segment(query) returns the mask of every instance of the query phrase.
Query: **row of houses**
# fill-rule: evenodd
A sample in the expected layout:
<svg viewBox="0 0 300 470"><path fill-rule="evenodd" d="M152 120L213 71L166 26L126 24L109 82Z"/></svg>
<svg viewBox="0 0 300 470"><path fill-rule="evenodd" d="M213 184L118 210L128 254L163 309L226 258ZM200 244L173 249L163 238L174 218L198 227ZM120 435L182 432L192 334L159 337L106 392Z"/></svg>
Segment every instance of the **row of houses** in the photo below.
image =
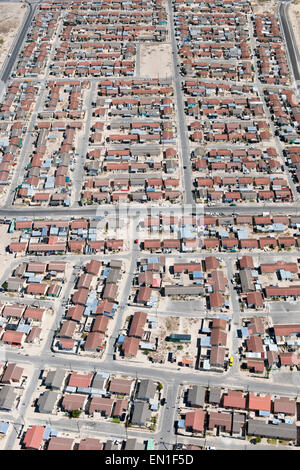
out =
<svg viewBox="0 0 300 470"><path fill-rule="evenodd" d="M207 236L201 237L196 236L187 238L182 238L178 239L174 238L161 240L159 239L147 239L142 242L142 248L153 253L169 253L173 251L178 252L196 252L203 251L228 252L226 251L234 252L242 250L260 250L264 251L269 250L285 250L298 249L299 245L298 237L294 236L287 237L283 236L277 236L259 237L258 239L245 236L245 238L234 236L220 236L222 237L215 236L205 237Z"/></svg>
<svg viewBox="0 0 300 470"><path fill-rule="evenodd" d="M76 146L76 142L78 135L82 127L82 122L70 122L67 126L65 122L49 123L44 122L39 125L35 135L35 147L30 161L24 173L23 182L18 186L15 197L15 204L26 203L30 205L60 205L69 206L71 193L71 172L75 163L73 152Z"/></svg>
<svg viewBox="0 0 300 470"><path fill-rule="evenodd" d="M199 350L199 355L196 366L197 369L209 371L222 372L227 368L229 360L229 350L227 342L229 327L228 319L220 316L215 318L212 320L203 320L200 333Z"/></svg>
<svg viewBox="0 0 300 470"><path fill-rule="evenodd" d="M251 144L257 143L270 140L271 136L269 125L266 121L241 122L237 119L236 122L227 122L221 121L213 122L205 121L207 122L194 121L189 124L190 138L193 142L199 143L204 142L245 142Z"/></svg>
<svg viewBox="0 0 300 470"><path fill-rule="evenodd" d="M260 308L264 306L264 300L268 298L273 299L279 298L283 299L295 297L299 295L297 283L299 276L298 262L285 262L281 260L271 263L254 262L253 257L245 255L238 261L239 267L239 281L241 288L242 295L245 293L248 306L252 307ZM249 294L252 293L251 300Z"/></svg>
<svg viewBox="0 0 300 470"><path fill-rule="evenodd" d="M50 90L44 102L44 110L38 113L38 118L42 120L55 119L80 119L84 118L85 114L83 107L83 97L84 91L88 86L88 82L76 80L62 81L49 81L46 88ZM58 128L58 124L54 122L52 129ZM38 126L46 126L46 125L38 122ZM47 128L50 128L50 124L47 124Z"/></svg>
<svg viewBox="0 0 300 470"><path fill-rule="evenodd" d="M177 432L181 434L200 436L213 434L243 438L247 436L257 436L282 440L288 442L297 443L297 427L295 421L298 415L297 405L295 400L285 397L277 397L272 399L270 395L258 395L236 390L224 390L220 388L213 388L208 391L203 387L198 386L187 389L185 405L180 410L180 418L177 423ZM189 412L190 407L196 408Z"/></svg>
<svg viewBox="0 0 300 470"><path fill-rule="evenodd" d="M300 357L298 347L299 325L290 323L286 324L274 324L264 317L254 317L245 321L241 331L241 335L243 343L242 353L242 368L246 367L251 373L260 375L273 370L277 370L283 367L295 367L298 369Z"/></svg>
<svg viewBox="0 0 300 470"><path fill-rule="evenodd" d="M37 221L28 219L24 220L12 220L9 229L11 233L19 233L19 240L11 242L8 246L8 251L16 255L21 254L41 254L45 255L60 254L69 252L86 254L114 252L122 251L125 247L124 239L110 238L107 234L106 228L107 224L102 218L95 218L93 219L61 220L41 220Z"/></svg>
<svg viewBox="0 0 300 470"><path fill-rule="evenodd" d="M256 52L259 75L260 80L264 83L271 84L290 84L289 70L284 49L284 44L281 35L278 20L274 14L265 12L262 14L256 14L253 18L254 36L257 42Z"/></svg>
<svg viewBox="0 0 300 470"><path fill-rule="evenodd" d="M5 303L7 304L0 303L0 319L1 317L0 333L2 333L1 340L4 344L15 345L21 346L25 343L30 344L37 344L40 340L42 332L43 320L48 312L46 308L39 307L17 303Z"/></svg>
<svg viewBox="0 0 300 470"><path fill-rule="evenodd" d="M39 10L33 19L31 26L27 34L24 45L17 60L14 76L27 77L33 77L45 74L45 69L49 56L51 41L53 40L58 20L60 16L60 12L58 10L54 11L48 11L48 12Z"/></svg>
<svg viewBox="0 0 300 470"><path fill-rule="evenodd" d="M65 437L59 436L57 431L49 426L32 425L32 426L28 428L22 437L20 445L21 445L21 449L38 450L69 451L73 450L80 451L96 451L103 450L107 451L126 450L143 450L148 449L148 442L151 441L151 448L153 444L153 440L140 441L135 438L129 438L126 440L119 441L109 439L104 442L100 439L88 437L82 439L78 442L74 437Z"/></svg>
<svg viewBox="0 0 300 470"><path fill-rule="evenodd" d="M23 83L19 81L13 81L8 87L3 97L0 109L0 184L4 187L10 184L14 169L18 162L21 153L24 138L28 125L28 120L32 113L39 89L38 85L29 81Z"/></svg>
<svg viewBox="0 0 300 470"><path fill-rule="evenodd" d="M254 202L264 200L278 202L293 202L293 194L289 185L286 179L281 177L258 177L242 176L238 177L226 176L202 177L195 178L196 195L200 199L216 202L221 201L227 203L234 203L238 201Z"/></svg>
<svg viewBox="0 0 300 470"><path fill-rule="evenodd" d="M51 74L55 76L72 77L90 77L120 75L129 76L134 74L135 62L135 47L129 44L138 41L165 41L167 33L167 20L165 7L161 1L154 1L147 4L142 3L135 5L136 11L133 11L128 3L125 16L121 2L116 8L108 4L105 10L100 2L92 5L82 2L76 11L66 2L56 6L57 10L53 10L51 5L46 14L51 15L55 12L60 19L62 9L68 9L59 36L60 44L56 51L51 64ZM108 43L110 47L108 52L103 52ZM124 40L129 42L128 46L123 47ZM46 10L41 7L42 12ZM111 44L115 44L114 49Z"/></svg>
<svg viewBox="0 0 300 470"><path fill-rule="evenodd" d="M120 201L144 203L142 202L161 200L178 201L181 197L179 163L177 152L175 145L176 129L173 122L174 115L173 90L170 80L144 79L124 80L120 79L108 80L101 80L98 86L98 96L93 103L93 116L102 118L91 124L91 136L84 167L86 177L84 181L81 196L81 204L107 203ZM168 173L169 177L163 178L162 173ZM143 142L147 144L144 148Z"/></svg>
<svg viewBox="0 0 300 470"><path fill-rule="evenodd" d="M99 372L93 373L82 373L75 371L68 375L65 370L60 369L58 370L49 370L42 380L42 386L47 389L39 395L35 402L35 406L36 412L44 414L58 414L62 412L66 412L72 416L72 412L80 411L89 415L94 418L118 419L120 423L130 421L133 425L140 426L146 426L146 422L153 416L157 417L158 407L158 396L157 385L153 380L147 379L141 379L136 381L130 378L122 378Z"/></svg>
<svg viewBox="0 0 300 470"><path fill-rule="evenodd" d="M15 363L7 363L1 364L0 369L1 378L0 381L1 388L0 393L0 409L7 412L13 411L17 408L25 386L28 378L27 371L22 367Z"/></svg>
<svg viewBox="0 0 300 470"><path fill-rule="evenodd" d="M283 167L283 163L275 148L269 147L265 149L253 148L236 148L238 149L226 148L221 149L219 148L205 149L201 147L196 147L192 152L192 167L194 172L199 172L199 176L209 173L218 172L218 171L228 173L239 172L244 175L250 172L265 173L263 176L259 175L254 177L258 184L265 187L270 178L266 173L275 173L273 176L279 178L279 174Z"/></svg>
<svg viewBox="0 0 300 470"><path fill-rule="evenodd" d="M59 351L78 353L81 349L86 352L102 352L105 345L105 339L108 334L109 320L114 317L118 307L118 291L123 272L121 260L102 261L92 260L84 266L83 270L77 277L75 282L74 291L67 307L59 330L56 335L55 344Z"/></svg>

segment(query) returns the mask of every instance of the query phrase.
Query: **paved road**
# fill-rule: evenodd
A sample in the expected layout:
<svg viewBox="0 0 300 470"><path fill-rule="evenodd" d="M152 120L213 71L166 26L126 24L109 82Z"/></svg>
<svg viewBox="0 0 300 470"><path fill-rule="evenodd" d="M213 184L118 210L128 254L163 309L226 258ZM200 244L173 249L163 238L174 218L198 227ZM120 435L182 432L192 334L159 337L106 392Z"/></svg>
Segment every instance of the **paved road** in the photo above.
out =
<svg viewBox="0 0 300 470"><path fill-rule="evenodd" d="M137 43L136 48L136 61L135 72L136 70L135 76L138 78L140 78L141 74L140 75L141 63L141 44L139 43Z"/></svg>
<svg viewBox="0 0 300 470"><path fill-rule="evenodd" d="M131 261L129 269L127 273L126 281L120 296L121 300L117 313L119 319L115 323L114 329L110 337L109 342L104 355L104 358L108 358L109 361L111 361L114 355L115 349L115 342L119 335L118 333L124 324L126 310L127 304L127 300L129 296L133 280L139 254L138 245L133 243L134 235L131 239L132 248L131 249ZM132 224L132 230L134 230L134 224Z"/></svg>
<svg viewBox="0 0 300 470"><path fill-rule="evenodd" d="M236 214L257 215L266 212L274 214L295 214L300 215L300 206L296 203L291 203L277 204L273 203L263 204L253 204L245 205L240 204L234 208L225 206L221 204L203 206L199 205L195 207L190 204L186 205L154 206L148 206L141 204L129 204L99 205L68 208L60 207L50 208L38 207L4 207L0 208L0 218L4 218L11 219L12 217L35 218L84 217L106 216L115 215L118 211L120 215L126 215L131 216L138 212L142 214L169 213L187 215L189 211L190 216L194 209L199 214L222 214L229 215Z"/></svg>
<svg viewBox="0 0 300 470"><path fill-rule="evenodd" d="M192 192L192 172L190 158L190 154L191 154L189 146L188 135L186 122L183 102L182 83L180 72L179 62L177 52L177 43L175 35L172 2L167 0L168 10L168 14L170 29L173 70L173 76L174 80L177 114L177 122L179 133L183 166L184 196L184 202L187 204L194 204L194 200Z"/></svg>
<svg viewBox="0 0 300 470"><path fill-rule="evenodd" d="M254 59L253 61L254 69L255 82L254 83L257 89L260 100L263 105L264 113L266 117L272 132L273 138L278 155L280 155L283 162L285 161L285 157L283 156L283 152L284 148L279 138L276 134L276 129L268 106L266 102L262 84L259 78L259 73L258 58L255 52L259 44L255 37L254 32L254 28L253 23L249 20L251 34L250 32L251 39L250 42L251 54ZM286 173L288 181L290 187L292 192L294 201L296 201L299 199L299 195L291 174L291 172L287 170ZM278 174L282 175L281 170Z"/></svg>
<svg viewBox="0 0 300 470"><path fill-rule="evenodd" d="M5 67L0 76L1 80L5 83L7 82L9 78L15 63L15 61L23 43L25 37L30 26L38 5L38 3L33 4L25 2L28 6L28 10L26 18L21 30L19 34L13 50L9 59L6 63Z"/></svg>
<svg viewBox="0 0 300 470"><path fill-rule="evenodd" d="M288 19L288 9L290 5L290 2L281 1L279 8L279 13L282 27L286 41L286 44L288 51L294 77L296 81L300 80L300 76L298 64L300 63L299 56L299 51L295 45L296 43L294 37L293 32ZM300 84L297 85L300 86Z"/></svg>
<svg viewBox="0 0 300 470"><path fill-rule="evenodd" d="M91 123L93 108L92 107L92 103L94 99L96 88L96 82L93 82L86 101L86 117L84 125L85 125L84 133L80 141L78 149L78 156L75 156L75 169L72 176L72 183L73 199L75 207L78 206L78 202L80 199L82 184L84 173L84 165L86 161L86 156L88 151L89 139Z"/></svg>
<svg viewBox="0 0 300 470"><path fill-rule="evenodd" d="M20 424L14 426L6 448L13 448L18 433L24 424L31 424L31 420L27 422L24 418L24 410L31 405L30 399L37 385L38 371L47 367L60 368L68 368L72 370L84 371L92 369L109 372L113 371L117 374L135 376L139 378L153 378L163 382L168 406L163 409L158 429L151 437L160 442L160 449L170 448L177 438L173 429L174 421L178 418L175 408L177 401L179 387L183 384L197 384L207 386L226 386L230 388L242 389L255 392L262 392L294 397L299 392L300 387L293 383L274 383L260 379L253 379L230 372L226 374L202 373L198 371L190 371L181 369L180 374L154 365L142 365L138 363L122 363L122 361L114 361L108 356L105 361L89 359L76 359L72 356L67 357L56 354L52 356L46 351L37 356L22 357L22 363L28 363L33 364L35 370L19 409L19 415L13 421ZM20 356L15 352L7 351L6 361L20 363ZM143 438L143 430L138 435Z"/></svg>

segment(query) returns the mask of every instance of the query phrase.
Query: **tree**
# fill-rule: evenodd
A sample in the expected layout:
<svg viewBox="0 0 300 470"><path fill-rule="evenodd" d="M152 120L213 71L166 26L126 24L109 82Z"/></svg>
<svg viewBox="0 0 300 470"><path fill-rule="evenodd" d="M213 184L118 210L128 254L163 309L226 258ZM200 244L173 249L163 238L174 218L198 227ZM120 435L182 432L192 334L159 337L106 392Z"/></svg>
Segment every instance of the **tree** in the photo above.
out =
<svg viewBox="0 0 300 470"><path fill-rule="evenodd" d="M81 410L77 409L78 410L72 410L71 415L72 418L79 418L81 414Z"/></svg>
<svg viewBox="0 0 300 470"><path fill-rule="evenodd" d="M2 288L6 291L8 287L8 283L6 281L2 284Z"/></svg>
<svg viewBox="0 0 300 470"><path fill-rule="evenodd" d="M157 385L157 390L160 391L163 389L163 386L159 381Z"/></svg>

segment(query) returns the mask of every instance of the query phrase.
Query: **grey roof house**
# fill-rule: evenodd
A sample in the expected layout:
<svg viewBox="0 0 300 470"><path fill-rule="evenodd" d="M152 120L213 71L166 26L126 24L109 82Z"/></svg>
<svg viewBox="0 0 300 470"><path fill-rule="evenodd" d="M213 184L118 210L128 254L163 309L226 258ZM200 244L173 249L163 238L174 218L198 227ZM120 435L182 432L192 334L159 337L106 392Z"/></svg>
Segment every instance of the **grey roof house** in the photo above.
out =
<svg viewBox="0 0 300 470"><path fill-rule="evenodd" d="M297 428L295 424L288 424L284 423L274 424L268 424L259 420L249 419L248 422L248 434L251 435L262 436L268 438L275 438L279 439L297 441Z"/></svg>
<svg viewBox="0 0 300 470"><path fill-rule="evenodd" d="M154 398L156 391L157 385L156 387L156 383L149 379L145 379L140 381L138 389L136 396L137 399L140 400L148 401Z"/></svg>
<svg viewBox="0 0 300 470"><path fill-rule="evenodd" d="M124 449L125 450L144 450L145 446L141 443L137 442L137 439L135 438L128 438L125 444Z"/></svg>
<svg viewBox="0 0 300 470"><path fill-rule="evenodd" d="M151 411L148 404L144 402L135 402L134 404L134 408L131 420L131 423L135 425L141 426L145 426L146 422L146 421L150 420L151 416Z"/></svg>
<svg viewBox="0 0 300 470"><path fill-rule="evenodd" d="M190 389L188 390L187 399L187 403L192 407L202 407L204 406L206 390L204 387L195 385Z"/></svg>
<svg viewBox="0 0 300 470"><path fill-rule="evenodd" d="M39 397L37 404L38 412L41 413L46 413L50 414L52 413L56 403L58 399L58 395L60 395L56 392L48 390Z"/></svg>
<svg viewBox="0 0 300 470"><path fill-rule="evenodd" d="M60 390L63 386L66 373L67 372L63 369L58 369L54 371L49 371L45 379L45 387Z"/></svg>
<svg viewBox="0 0 300 470"><path fill-rule="evenodd" d="M14 388L7 385L6 385L4 386L3 386L0 392L0 409L7 410L12 410L14 407L14 403L17 396L17 395L14 390Z"/></svg>

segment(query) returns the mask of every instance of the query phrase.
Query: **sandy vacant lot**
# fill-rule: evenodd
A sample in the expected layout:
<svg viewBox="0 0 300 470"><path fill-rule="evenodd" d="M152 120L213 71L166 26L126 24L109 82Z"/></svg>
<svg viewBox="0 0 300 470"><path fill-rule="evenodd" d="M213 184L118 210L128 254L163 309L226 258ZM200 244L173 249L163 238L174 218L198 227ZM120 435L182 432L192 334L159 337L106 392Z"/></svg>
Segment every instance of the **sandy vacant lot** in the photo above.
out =
<svg viewBox="0 0 300 470"><path fill-rule="evenodd" d="M251 2L252 7L255 14L260 14L265 12L272 13L270 14L274 13L276 4L276 1L274 0L256 0Z"/></svg>
<svg viewBox="0 0 300 470"><path fill-rule="evenodd" d="M0 6L0 67L1 67L9 50L18 31L18 29L21 25L26 11L26 6L21 3L1 3Z"/></svg>
<svg viewBox="0 0 300 470"><path fill-rule="evenodd" d="M171 46L168 44L160 44L156 45L144 44L141 47L140 56L141 54L140 71L140 76L143 77L159 78L161 79L173 76L172 75Z"/></svg>
<svg viewBox="0 0 300 470"><path fill-rule="evenodd" d="M298 0L294 2L294 3L290 5L288 10L289 14L289 20L292 26L292 27L296 42L296 45L298 49L298 53L300 54L300 1Z"/></svg>

